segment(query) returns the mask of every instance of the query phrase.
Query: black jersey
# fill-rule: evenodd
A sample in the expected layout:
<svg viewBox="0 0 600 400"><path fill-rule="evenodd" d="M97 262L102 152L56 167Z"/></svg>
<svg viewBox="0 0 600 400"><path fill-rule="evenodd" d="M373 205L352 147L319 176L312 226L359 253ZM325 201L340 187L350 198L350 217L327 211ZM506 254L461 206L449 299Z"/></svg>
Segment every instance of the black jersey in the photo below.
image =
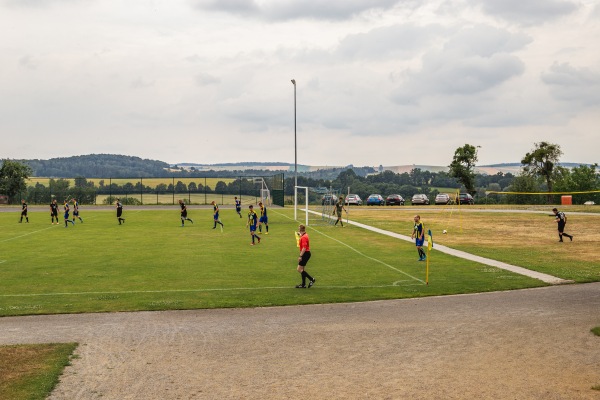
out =
<svg viewBox="0 0 600 400"><path fill-rule="evenodd" d="M50 206L52 214L57 214L58 212L58 205L55 203L51 203Z"/></svg>

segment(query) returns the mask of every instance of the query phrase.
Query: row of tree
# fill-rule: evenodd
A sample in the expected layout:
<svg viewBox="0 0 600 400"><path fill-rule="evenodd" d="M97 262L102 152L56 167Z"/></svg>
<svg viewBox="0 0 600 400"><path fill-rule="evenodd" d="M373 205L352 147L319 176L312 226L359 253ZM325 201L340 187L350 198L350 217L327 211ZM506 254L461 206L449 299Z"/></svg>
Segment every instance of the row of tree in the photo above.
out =
<svg viewBox="0 0 600 400"><path fill-rule="evenodd" d="M396 174L390 171L369 175L357 174L354 169L343 170L333 179L318 179L299 175L298 186L333 188L342 193L348 189L364 198L373 193L385 195L398 194L409 200L415 193L425 193L432 202L440 189L467 191L480 201L485 197L485 202L515 203L526 204L553 203L558 200L550 192L572 192L600 190L600 177L597 170L597 164L580 166L569 169L560 166L559 159L562 153L559 145L543 142L535 143L535 148L522 158L522 173L517 176L501 173L494 175L475 174L474 170L478 157L478 147L466 144L456 150L448 172L430 172L416 168L407 173ZM176 184L160 184L155 187L150 187L139 182L120 185L114 183L107 185L101 180L97 186L83 177L76 178L74 187L70 187L70 181L63 179L50 179L48 187L40 183L28 188L25 181L33 171L28 165L16 161L4 160L0 169L0 194L5 194L13 201L25 197L29 201L42 203L50 201L53 197L60 198L69 196L78 198L83 203L94 203L96 195L122 195L142 193L207 193L255 195L261 187L250 179L238 178L229 183L220 180L213 189L196 182L186 184L179 180ZM576 204L591 200L600 204L600 194L573 195L573 202ZM549 193L545 198L525 194L487 195L487 191L504 192L537 193L541 191ZM294 178L286 178L284 193L290 197L294 192ZM313 194L311 200L318 201L318 194Z"/></svg>

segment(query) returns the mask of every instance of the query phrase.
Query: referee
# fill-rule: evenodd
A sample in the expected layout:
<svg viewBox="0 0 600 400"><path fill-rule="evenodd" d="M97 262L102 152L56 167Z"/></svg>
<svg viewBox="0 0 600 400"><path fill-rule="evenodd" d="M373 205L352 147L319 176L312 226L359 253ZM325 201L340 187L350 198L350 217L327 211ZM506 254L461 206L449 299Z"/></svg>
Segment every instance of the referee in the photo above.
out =
<svg viewBox="0 0 600 400"><path fill-rule="evenodd" d="M311 256L310 248L309 243L309 238L304 225L299 225L299 232L300 238L299 242L300 248L300 254L298 258L298 263L297 270L301 275L302 279L302 283L296 286L296 288L307 288L306 283L306 279L309 279L308 288L313 286L316 280L307 273L305 269L306 265L309 260Z"/></svg>

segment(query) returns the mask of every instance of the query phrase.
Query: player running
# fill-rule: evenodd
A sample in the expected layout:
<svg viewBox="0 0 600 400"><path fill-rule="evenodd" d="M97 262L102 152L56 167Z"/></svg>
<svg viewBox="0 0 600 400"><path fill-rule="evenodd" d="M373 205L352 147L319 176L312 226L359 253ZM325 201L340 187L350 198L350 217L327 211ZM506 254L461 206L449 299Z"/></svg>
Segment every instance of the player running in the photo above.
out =
<svg viewBox="0 0 600 400"><path fill-rule="evenodd" d="M212 201L211 204L213 205L214 213L213 212L214 225L212 229L216 229L217 224L218 222L221 226L221 231L222 231L224 226L222 222L220 221L219 216L219 208L215 201Z"/></svg>
<svg viewBox="0 0 600 400"><path fill-rule="evenodd" d="M424 239L424 226L420 219L420 215L416 215L414 218L414 225L413 232L411 238L415 238L415 243L420 257L418 261L422 261L426 260L426 255L423 249Z"/></svg>
<svg viewBox="0 0 600 400"><path fill-rule="evenodd" d="M250 234L252 238L252 242L251 245L254 246L255 244L255 237L258 241L259 245L261 240L257 234L256 236L256 227L258 218L256 213L255 213L253 209L253 205L249 205L248 220L246 226L246 227L250 226Z"/></svg>
<svg viewBox="0 0 600 400"><path fill-rule="evenodd" d="M264 206L262 202L259 202L261 217L260 215L258 230L259 228L259 234L262 234L262 225L264 222L266 229L266 234L268 235L269 228L268 225L268 221L267 210L266 206Z"/></svg>
<svg viewBox="0 0 600 400"><path fill-rule="evenodd" d="M74 222L76 217L79 219L81 223L83 223L83 219L79 216L79 204L77 200L78 199L73 198L72 200L73 204L73 220Z"/></svg>
<svg viewBox="0 0 600 400"><path fill-rule="evenodd" d="M235 203L236 212L237 212L240 218L242 218L241 211L241 200L237 200L239 199L236 197L234 197Z"/></svg>
<svg viewBox="0 0 600 400"><path fill-rule="evenodd" d="M52 224L54 224L54 219L56 219L56 223L57 225L59 224L58 213L58 207L56 199L55 200L54 198L50 204L51 225Z"/></svg>
<svg viewBox="0 0 600 400"><path fill-rule="evenodd" d="M307 288L306 283L306 279L309 279L308 288L312 287L316 281L316 280L308 274L305 269L306 265L309 260L311 256L310 248L309 243L309 238L304 225L299 225L299 229L298 234L300 237L299 243L300 247L300 253L298 259L298 263L297 270L301 275L302 279L302 283L294 287L299 288Z"/></svg>
<svg viewBox="0 0 600 400"><path fill-rule="evenodd" d="M71 222L73 226L75 223L75 221L69 219L70 210L69 205L67 199L64 203L64 218L65 228L69 227L68 226L68 222Z"/></svg>
<svg viewBox="0 0 600 400"><path fill-rule="evenodd" d="M193 225L193 220L187 217L187 208L183 200L179 200L178 202L179 202L181 209L181 227L184 227L184 221L187 220L191 222Z"/></svg>
<svg viewBox="0 0 600 400"><path fill-rule="evenodd" d="M557 223L559 239L559 242L563 242L563 236L569 237L570 241L574 240L573 239L573 235L570 235L564 232L564 229L567 222L567 218L564 212L559 212L557 208L553 208L553 212L555 217L556 217L555 222Z"/></svg>

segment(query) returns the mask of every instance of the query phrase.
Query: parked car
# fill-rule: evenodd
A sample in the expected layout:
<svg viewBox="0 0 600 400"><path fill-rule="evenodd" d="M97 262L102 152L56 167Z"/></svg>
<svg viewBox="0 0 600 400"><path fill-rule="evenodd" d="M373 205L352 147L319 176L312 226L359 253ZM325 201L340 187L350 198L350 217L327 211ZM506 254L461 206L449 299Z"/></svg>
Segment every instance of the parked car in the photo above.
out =
<svg viewBox="0 0 600 400"><path fill-rule="evenodd" d="M414 204L429 205L430 203L429 198L424 194L414 194L411 200L411 204L416 205Z"/></svg>
<svg viewBox="0 0 600 400"><path fill-rule="evenodd" d="M361 205L364 203L363 202L359 195L355 194L350 194L345 198L346 205Z"/></svg>
<svg viewBox="0 0 600 400"><path fill-rule="evenodd" d="M337 198L335 195L327 194L322 197L322 205L332 205L336 203L337 203Z"/></svg>
<svg viewBox="0 0 600 400"><path fill-rule="evenodd" d="M437 195L435 199L435 204L438 205L445 205L449 203L451 199L449 195L445 193L441 193Z"/></svg>
<svg viewBox="0 0 600 400"><path fill-rule="evenodd" d="M377 194L371 194L367 199L366 204L367 206L372 205L385 205L385 201L383 197L381 195Z"/></svg>
<svg viewBox="0 0 600 400"><path fill-rule="evenodd" d="M392 194L386 197L386 205L391 205L389 206L396 205L404 205L405 203L405 201L401 195L396 194Z"/></svg>
<svg viewBox="0 0 600 400"><path fill-rule="evenodd" d="M456 200L456 203L459 204L463 204L472 205L474 204L474 200L472 196L468 193L460 193Z"/></svg>

